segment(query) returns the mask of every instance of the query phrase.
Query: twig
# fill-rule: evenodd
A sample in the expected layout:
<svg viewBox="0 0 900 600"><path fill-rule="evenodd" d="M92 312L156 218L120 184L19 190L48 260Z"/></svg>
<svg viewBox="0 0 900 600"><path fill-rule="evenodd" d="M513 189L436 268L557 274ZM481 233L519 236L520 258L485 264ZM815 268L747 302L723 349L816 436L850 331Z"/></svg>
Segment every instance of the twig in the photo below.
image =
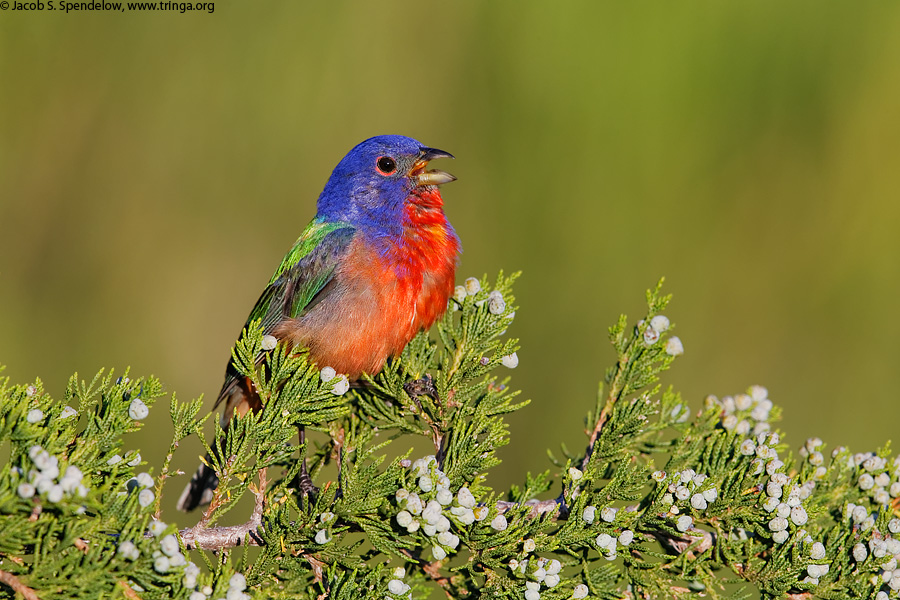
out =
<svg viewBox="0 0 900 600"><path fill-rule="evenodd" d="M19 593L27 600L40 600L35 591L30 588L23 583L14 575L6 571L0 570L0 582L4 583L14 591Z"/></svg>
<svg viewBox="0 0 900 600"><path fill-rule="evenodd" d="M441 561L433 561L435 562L426 563L422 568L423 572L427 575L440 586L448 598L453 598L453 590L449 578L442 576L440 570L442 563Z"/></svg>
<svg viewBox="0 0 900 600"><path fill-rule="evenodd" d="M262 525L262 518L265 500L265 492L267 484L266 476L267 468L259 470L259 484L249 488L256 498L256 502L250 520L242 525L232 526L209 527L205 526L206 519L202 519L198 524L191 528L179 532L186 549L219 550L239 546L245 543L252 546L260 546L265 544L256 532Z"/></svg>
<svg viewBox="0 0 900 600"><path fill-rule="evenodd" d="M261 546L265 543L256 532L261 526L264 506L265 476L265 468L260 473L260 487L251 486L251 490L256 496L256 504L250 520L242 525L184 529L180 533L186 549L222 550L243 545ZM710 549L715 544L715 534L701 529L692 529L683 537L675 537L665 532L658 531L651 533L665 548L677 556L688 551L688 557L692 558ZM497 501L496 506L499 514L503 514L515 508L526 507L530 509L525 518L536 518L543 515L555 513L554 518L558 520L566 520L568 515L559 499L549 500L530 500L523 502ZM438 561L425 564L423 569L427 575L442 587L444 593L450 595L450 581L439 573L442 564ZM303 555L310 563L318 581L322 578L321 563L311 555ZM412 554L406 553L410 560L414 558Z"/></svg>
<svg viewBox="0 0 900 600"><path fill-rule="evenodd" d="M153 518L157 520L161 520L161 510L162 490L165 482L169 475L169 467L175 451L179 445L178 441L173 439L173 440L168 453L164 461L162 469L155 487L155 508Z"/></svg>
<svg viewBox="0 0 900 600"><path fill-rule="evenodd" d="M243 524L234 526L200 527L196 526L179 532L187 549L221 550L243 545L260 546L265 542L255 533L262 526L262 518L264 494L259 494L254 488L257 500L256 505L250 520ZM555 500L530 500L521 503L505 501L498 501L496 505L499 513L503 514L516 507L525 506L530 508L527 517L534 518L540 515L556 512L560 509L560 504ZM567 515L561 513L556 515L558 519L564 519Z"/></svg>
<svg viewBox="0 0 900 600"><path fill-rule="evenodd" d="M562 505L560 499L542 500L530 500L523 502L498 501L496 504L499 514L503 514L514 508L525 506L530 508L528 515L529 518L534 518L540 515L547 514L559 511L558 518L563 519L567 518L567 512L561 511Z"/></svg>
<svg viewBox="0 0 900 600"><path fill-rule="evenodd" d="M324 578L323 575L325 563L324 563L313 556L308 554L303 554L304 558L309 562L313 570L314 576L314 582L318 583L322 582Z"/></svg>
<svg viewBox="0 0 900 600"><path fill-rule="evenodd" d="M630 347L630 346L617 362L615 375L610 383L609 392L605 402L591 435L581 466L582 471L587 468L595 446L604 426L608 419L616 402L622 392L622 380L631 360Z"/></svg>
<svg viewBox="0 0 900 600"><path fill-rule="evenodd" d="M230 470L237 457L233 456L227 460L221 473L219 484L213 493L213 496L200 521L195 525L193 529L202 529L207 528L215 512L221 505L224 501L222 497L226 483L230 474Z"/></svg>
<svg viewBox="0 0 900 600"><path fill-rule="evenodd" d="M141 600L140 597L135 590L130 587L125 581L120 580L116 583L122 590L123 595L130 600Z"/></svg>
<svg viewBox="0 0 900 600"><path fill-rule="evenodd" d="M37 521L39 517L42 512L42 505L36 502L28 519L29 522L33 522Z"/></svg>
<svg viewBox="0 0 900 600"><path fill-rule="evenodd" d="M246 545L255 546L260 546L264 543L255 533L261 525L261 521L251 520L241 525L233 526L208 527L197 530L193 528L185 529L179 532L187 549L220 550L243 545L246 538Z"/></svg>
<svg viewBox="0 0 900 600"><path fill-rule="evenodd" d="M255 533L262 526L262 505L260 501L260 496L257 496L257 505L250 520L244 524L232 526L204 527L200 528L196 526L179 532L187 549L220 550L244 545L255 546L261 546L265 542ZM557 511L560 507L556 500L530 500L522 503L503 501L496 502L499 514L503 514L516 507L525 506L531 509L526 517L532 518ZM558 514L557 518L564 519L566 515Z"/></svg>
<svg viewBox="0 0 900 600"><path fill-rule="evenodd" d="M684 537L675 537L664 531L655 531L651 533L660 543L663 547L669 550L677 556L683 554L687 551L688 558L692 560L696 557L713 547L715 543L715 534L705 530L697 528L688 530Z"/></svg>

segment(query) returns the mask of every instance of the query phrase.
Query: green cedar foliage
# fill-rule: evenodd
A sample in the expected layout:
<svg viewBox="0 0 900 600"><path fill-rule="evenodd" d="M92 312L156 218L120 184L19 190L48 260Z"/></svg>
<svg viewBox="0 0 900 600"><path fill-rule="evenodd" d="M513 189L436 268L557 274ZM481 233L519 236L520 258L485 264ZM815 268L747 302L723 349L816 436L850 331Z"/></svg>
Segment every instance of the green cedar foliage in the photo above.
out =
<svg viewBox="0 0 900 600"><path fill-rule="evenodd" d="M299 353L273 348L259 367L255 359L267 344L258 321L250 323L233 350L238 371L251 379L266 408L236 419L204 444L221 483L193 529L177 532L161 513L160 497L180 491L184 478L174 478L169 465L181 439L202 433L201 402L169 401L173 433L164 465L146 467L137 450L123 447L123 435L136 430L163 392L158 380L101 372L88 383L73 376L61 401L52 400L40 384L16 385L0 378L0 448L10 459L0 470L0 597L62 598L286 598L393 599L424 597L438 589L452 598L488 597L524 599L715 598L895 598L899 587L900 521L894 517L900 469L888 450L854 455L842 447L825 453L821 440L808 440L794 456L769 424L780 416L761 386L721 399L710 396L694 415L677 393L657 382L683 348L662 312L670 301L658 287L647 294L648 313L635 325L622 318L609 330L617 361L608 369L586 419L587 438L553 459L554 469L525 476L523 484L501 492L488 487L487 474L510 435L504 416L525 407L506 376L516 364L517 341L504 337L515 311L511 277L500 275L494 283L471 279L457 289L446 314L431 333L418 335L379 375L349 389L345 378L329 378ZM220 526L221 516L240 523L238 501L249 493L256 501L245 526ZM318 491L300 494L297 482L304 459ZM307 432L305 445L296 443L298 427ZM430 448L419 456L408 448Z"/></svg>

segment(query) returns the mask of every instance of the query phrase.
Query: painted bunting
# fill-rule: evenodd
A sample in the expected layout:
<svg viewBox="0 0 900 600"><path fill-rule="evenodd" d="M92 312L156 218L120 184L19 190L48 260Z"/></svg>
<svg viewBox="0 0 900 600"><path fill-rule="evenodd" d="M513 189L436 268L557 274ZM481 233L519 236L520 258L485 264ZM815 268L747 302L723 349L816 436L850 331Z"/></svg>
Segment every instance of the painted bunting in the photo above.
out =
<svg viewBox="0 0 900 600"><path fill-rule="evenodd" d="M317 215L287 253L249 315L247 323L260 318L265 333L290 347L308 347L310 359L320 367L329 366L355 380L363 373L378 374L389 357L397 356L419 331L429 328L446 310L453 288L460 241L445 215L439 185L455 180L454 176L439 170L426 170L429 160L454 157L447 152L428 147L405 136L387 135L370 138L356 146L338 163L317 201ZM223 427L237 414L263 408L248 378L241 376L230 360L216 406L224 403ZM178 508L186 511L209 502L218 480L210 468L202 464L178 501Z"/></svg>

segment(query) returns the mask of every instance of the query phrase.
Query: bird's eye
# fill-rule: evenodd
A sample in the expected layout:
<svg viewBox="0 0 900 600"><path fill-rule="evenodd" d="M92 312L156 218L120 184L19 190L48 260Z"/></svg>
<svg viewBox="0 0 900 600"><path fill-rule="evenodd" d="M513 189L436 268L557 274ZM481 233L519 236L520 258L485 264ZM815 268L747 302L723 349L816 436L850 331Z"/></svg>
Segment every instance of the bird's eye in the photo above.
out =
<svg viewBox="0 0 900 600"><path fill-rule="evenodd" d="M395 160L390 157L386 156L382 156L377 159L376 163L376 167L379 173L386 176L394 173L397 166Z"/></svg>

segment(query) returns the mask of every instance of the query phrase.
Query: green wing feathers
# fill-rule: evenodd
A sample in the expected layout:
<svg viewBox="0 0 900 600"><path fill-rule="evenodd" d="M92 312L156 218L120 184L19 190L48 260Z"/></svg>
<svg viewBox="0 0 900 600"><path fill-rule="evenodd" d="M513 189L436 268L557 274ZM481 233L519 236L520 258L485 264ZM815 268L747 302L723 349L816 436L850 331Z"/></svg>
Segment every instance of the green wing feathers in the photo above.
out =
<svg viewBox="0 0 900 600"><path fill-rule="evenodd" d="M339 222L328 222L316 219L309 224L290 250L283 259L280 265L270 280L270 284L274 283L287 271L294 267L321 244L330 233L343 229L353 231L353 227L347 223Z"/></svg>
<svg viewBox="0 0 900 600"><path fill-rule="evenodd" d="M304 231L284 258L256 303L247 320L245 327L255 320L260 319L265 334L269 334L286 319L299 317L326 295L335 272L355 232L355 228L345 223L314 220ZM216 406L232 392L240 377L233 363L229 360L224 384L217 400Z"/></svg>
<svg viewBox="0 0 900 600"><path fill-rule="evenodd" d="M284 258L248 317L247 324L256 319L261 319L264 330L268 333L283 319L301 315L315 297L330 281L342 253L355 231L353 227L345 223L314 220L307 227Z"/></svg>

